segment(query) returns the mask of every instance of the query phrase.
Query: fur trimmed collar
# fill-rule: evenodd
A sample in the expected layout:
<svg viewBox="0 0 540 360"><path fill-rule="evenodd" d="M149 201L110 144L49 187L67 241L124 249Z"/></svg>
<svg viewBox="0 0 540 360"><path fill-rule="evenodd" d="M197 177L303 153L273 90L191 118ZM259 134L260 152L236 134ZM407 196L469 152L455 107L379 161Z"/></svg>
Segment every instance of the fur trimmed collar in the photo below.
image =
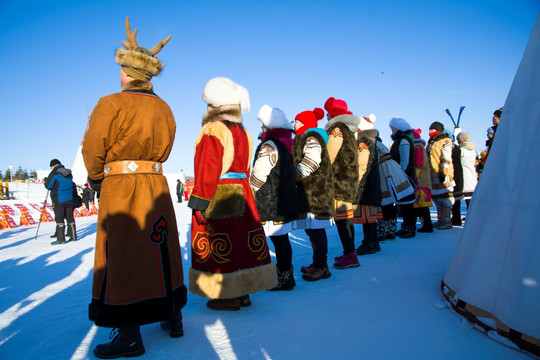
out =
<svg viewBox="0 0 540 360"><path fill-rule="evenodd" d="M274 138L280 141L284 144L287 149L289 153L292 153L293 144L292 135L292 131L288 129L280 128L275 128L267 131L262 135L261 140L263 142L265 141L267 137Z"/></svg>
<svg viewBox="0 0 540 360"><path fill-rule="evenodd" d="M345 115L340 115L335 117L328 121L328 122L325 127L325 130L327 130L333 125L338 122L340 122L344 124L354 133L356 132L361 121L361 117L356 115L352 115L344 114Z"/></svg>
<svg viewBox="0 0 540 360"><path fill-rule="evenodd" d="M366 130L360 131L358 134L358 138L366 138L372 141L375 143L377 139L378 134L378 130L374 129L368 129Z"/></svg>
<svg viewBox="0 0 540 360"><path fill-rule="evenodd" d="M243 119L242 119L240 107L239 105L224 105L219 107L213 108L206 112L203 117L202 124L203 126L208 123L212 122L221 121L227 121L235 123L239 123L242 124Z"/></svg>
<svg viewBox="0 0 540 360"><path fill-rule="evenodd" d="M136 89L142 89L149 90L153 92L153 85L148 81L137 80L133 80L126 83L122 86L122 91Z"/></svg>
<svg viewBox="0 0 540 360"><path fill-rule="evenodd" d="M468 150L475 150L475 144L469 141L463 143L459 146L462 147Z"/></svg>

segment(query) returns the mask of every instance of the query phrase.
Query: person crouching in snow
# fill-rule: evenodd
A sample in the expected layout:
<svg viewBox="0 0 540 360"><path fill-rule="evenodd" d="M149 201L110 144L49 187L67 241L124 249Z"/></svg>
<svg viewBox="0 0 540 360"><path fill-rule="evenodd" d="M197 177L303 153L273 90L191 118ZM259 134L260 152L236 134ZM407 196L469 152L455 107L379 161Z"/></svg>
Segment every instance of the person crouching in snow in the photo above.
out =
<svg viewBox="0 0 540 360"><path fill-rule="evenodd" d="M192 263L189 272L189 289L192 293L212 299L207 302L207 307L214 310L236 310L251 305L249 294L275 287L277 283L275 266L270 257L268 246L253 194L248 181L251 162L252 146L252 138L243 126L241 113L249 110L249 95L246 89L227 78L217 77L209 80L203 90L203 99L208 105L202 123L202 128L195 143L194 176L194 186L188 204L192 211L191 245L192 255Z"/></svg>
<svg viewBox="0 0 540 360"><path fill-rule="evenodd" d="M437 208L438 216L438 221L433 224L433 227L443 230L452 228L451 215L451 208L454 203L453 191L454 189L452 155L452 141L449 135L444 132L444 125L439 122L435 122L430 125L429 132L430 138L426 149L429 156L430 166L430 173L432 185L432 198Z"/></svg>
<svg viewBox="0 0 540 360"><path fill-rule="evenodd" d="M381 205L382 196L379 169L379 162L376 144L378 132L373 125L374 116L370 118L363 117L358 127L357 142L359 179L358 186L358 190L354 204L358 206L354 211L353 223L358 224L362 224L364 237L362 244L356 249L357 255L365 255L374 253L380 251L380 247L377 237L377 220L383 220L383 215Z"/></svg>
<svg viewBox="0 0 540 360"><path fill-rule="evenodd" d="M307 281L315 281L329 278L331 274L328 268L327 261L328 242L325 228L333 226L335 210L334 205L333 176L327 148L328 134L322 129L317 127L319 122L324 116L324 109L316 108L312 111L303 111L295 117L295 129L296 135L294 141L293 154L296 172L298 202L299 208L299 217L295 224L295 228L304 229L313 247L313 262L308 266L304 266L300 269L303 274L302 278Z"/></svg>
<svg viewBox="0 0 540 360"><path fill-rule="evenodd" d="M358 166L355 136L361 117L351 114L345 101L330 97L324 105L327 112L328 123L325 127L328 137L327 149L332 167L335 211L336 210L335 222L343 248L343 255L335 258L334 268L342 269L360 266L356 253L354 241L353 206L358 187Z"/></svg>
<svg viewBox="0 0 540 360"><path fill-rule="evenodd" d="M292 153L292 126L281 109L263 105L258 114L258 118L262 123L261 143L255 152L256 156L249 182L255 194L255 199L266 236L269 236L275 248L278 285L270 290L292 290L296 285L293 272L292 257L292 250L288 233L293 230L293 223L298 217L298 203L296 193L295 168Z"/></svg>

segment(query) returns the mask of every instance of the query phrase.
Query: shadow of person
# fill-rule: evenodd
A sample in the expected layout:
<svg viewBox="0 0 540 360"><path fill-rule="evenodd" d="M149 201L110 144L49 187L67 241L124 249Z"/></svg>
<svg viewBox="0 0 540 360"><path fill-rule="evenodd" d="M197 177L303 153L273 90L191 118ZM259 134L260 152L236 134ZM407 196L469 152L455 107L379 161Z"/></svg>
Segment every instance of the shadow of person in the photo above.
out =
<svg viewBox="0 0 540 360"><path fill-rule="evenodd" d="M187 300L187 292L183 282L182 261L176 221L170 196L164 194L153 200L152 205L143 204L139 209L131 209L113 213L107 213L103 205L97 225L95 256L91 303L89 307L89 318L99 326L116 327L137 326L169 319L179 312Z"/></svg>

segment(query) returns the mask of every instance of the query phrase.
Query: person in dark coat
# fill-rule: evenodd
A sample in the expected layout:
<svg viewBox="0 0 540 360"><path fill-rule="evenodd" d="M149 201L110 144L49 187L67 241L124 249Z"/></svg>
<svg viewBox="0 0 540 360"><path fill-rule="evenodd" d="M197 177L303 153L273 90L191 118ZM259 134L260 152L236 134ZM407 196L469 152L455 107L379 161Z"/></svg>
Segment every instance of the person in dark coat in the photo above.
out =
<svg viewBox="0 0 540 360"><path fill-rule="evenodd" d="M65 225L64 220L67 220L69 229L70 241L76 241L76 230L73 212L74 207L73 200L74 185L71 170L65 168L57 158L50 161L51 172L45 180L45 187L49 190L52 201L56 224L56 234L57 240L51 243L51 245L66 244L65 235Z"/></svg>
<svg viewBox="0 0 540 360"><path fill-rule="evenodd" d="M293 145L292 134L292 127L283 111L277 108L273 108L268 105L263 105L258 114L258 119L262 122L261 144L257 147L256 154L249 181L255 195L255 199L261 220L266 236L270 237L275 249L278 285L270 290L274 291L283 290L293 290L296 284L293 272L292 257L292 249L289 239L289 232L293 230L294 221L298 218L299 212L296 191L296 182L294 162L292 152Z"/></svg>
<svg viewBox="0 0 540 360"><path fill-rule="evenodd" d="M181 203L182 203L182 199L184 190L182 182L181 183L180 179L177 179L176 192L178 201L176 202Z"/></svg>
<svg viewBox="0 0 540 360"><path fill-rule="evenodd" d="M87 210L91 209L90 208L89 203L90 205L90 190L86 184L84 184L82 190L82 197L83 203L84 203Z"/></svg>

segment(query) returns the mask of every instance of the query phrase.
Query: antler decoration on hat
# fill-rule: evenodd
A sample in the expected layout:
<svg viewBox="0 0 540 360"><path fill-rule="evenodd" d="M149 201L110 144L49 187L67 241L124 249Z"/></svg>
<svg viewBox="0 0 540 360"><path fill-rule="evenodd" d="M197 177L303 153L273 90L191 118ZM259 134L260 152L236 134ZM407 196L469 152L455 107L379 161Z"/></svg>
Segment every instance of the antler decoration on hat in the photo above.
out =
<svg viewBox="0 0 540 360"><path fill-rule="evenodd" d="M150 51L153 55L155 55L160 52L162 48L166 45L169 40L171 39L172 35L170 35L165 39L160 41L157 45L153 47Z"/></svg>
<svg viewBox="0 0 540 360"><path fill-rule="evenodd" d="M134 50L138 47L139 47L136 40L137 29L135 29L132 33L130 29L129 19L130 18L126 17L126 31L128 42L124 41L120 42L129 50Z"/></svg>
<svg viewBox="0 0 540 360"><path fill-rule="evenodd" d="M129 17L126 17L126 33L128 41L121 41L124 46L129 50L136 50L139 46L136 39L137 31L135 28L132 33L130 28ZM171 39L172 35L169 35L166 39L162 40L155 46L149 51L154 56L162 50L162 49L168 42Z"/></svg>
<svg viewBox="0 0 540 360"><path fill-rule="evenodd" d="M137 29L132 32L130 28L129 18L126 17L125 25L126 29L127 41L120 41L126 49L117 49L115 56L117 63L121 65L124 71L130 76L137 80L148 81L154 76L159 75L163 67L163 65L156 55L164 46L171 39L171 35L161 41L150 51L149 51L144 47L139 46L136 39Z"/></svg>

